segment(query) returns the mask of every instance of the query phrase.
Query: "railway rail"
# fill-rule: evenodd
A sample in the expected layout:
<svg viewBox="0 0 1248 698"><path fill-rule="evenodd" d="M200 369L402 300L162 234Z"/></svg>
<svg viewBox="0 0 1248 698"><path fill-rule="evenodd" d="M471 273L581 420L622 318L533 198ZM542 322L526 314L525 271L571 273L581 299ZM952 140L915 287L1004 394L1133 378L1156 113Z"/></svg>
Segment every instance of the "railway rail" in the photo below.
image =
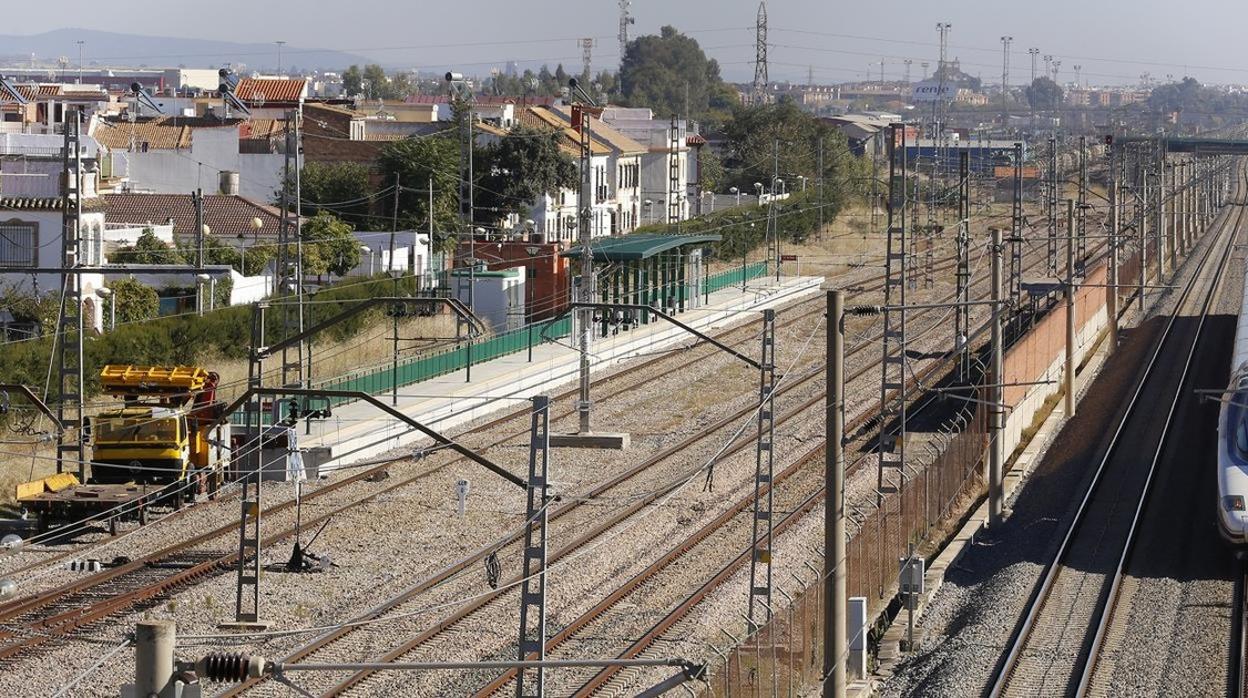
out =
<svg viewBox="0 0 1248 698"><path fill-rule="evenodd" d="M1170 431L1211 309L1230 256L1230 246L1244 218L1244 206L1235 206L1234 223L1223 225L1199 261L1197 269L1183 289L1090 480L1061 541L1030 600L992 679L989 695L1083 695L1096 668L1099 647L1113 610L1125 563L1131 553L1142 512L1147 501L1162 449L1175 435ZM1196 313L1196 329L1175 331L1180 316L1189 309ZM1212 265L1212 276L1203 273Z"/></svg>

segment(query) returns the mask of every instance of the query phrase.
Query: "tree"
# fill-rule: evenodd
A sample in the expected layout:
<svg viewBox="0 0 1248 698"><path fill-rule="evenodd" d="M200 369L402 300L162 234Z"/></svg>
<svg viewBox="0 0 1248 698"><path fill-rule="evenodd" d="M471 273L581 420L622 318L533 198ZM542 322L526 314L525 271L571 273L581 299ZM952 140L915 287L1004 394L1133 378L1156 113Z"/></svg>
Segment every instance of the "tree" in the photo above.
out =
<svg viewBox="0 0 1248 698"><path fill-rule="evenodd" d="M430 216L427 188L431 180L434 188L432 215L435 237L442 241L448 239L458 223L461 144L455 139L444 135L391 142L384 147L379 157L379 166L385 182L393 182L397 173L404 188L399 196L399 219L401 227L425 229L429 226Z"/></svg>
<svg viewBox="0 0 1248 698"><path fill-rule="evenodd" d="M738 186L742 192L755 192L754 182L760 183L769 191L774 172L785 181L789 192L799 188L798 175L809 178L813 184L819 177L819 144L822 139L824 155L823 160L824 204L837 203L861 186L865 173L865 162L850 155L845 139L825 122L802 110L793 103L782 102L777 104L739 107L724 128L726 143L725 177L723 183Z"/></svg>
<svg viewBox="0 0 1248 698"><path fill-rule="evenodd" d="M664 26L659 36L649 35L639 37L628 44L621 66L619 78L623 100L630 105L650 107L659 117L686 116L690 118L717 121L726 115L734 101L730 89L722 81L718 63L704 54L697 41L682 34L670 26Z"/></svg>
<svg viewBox="0 0 1248 698"><path fill-rule="evenodd" d="M353 162L307 162L300 172L301 196L305 214L314 215L322 211L333 213L356 227L365 227L369 225L373 191L369 181L370 172L367 166ZM293 175L286 184L289 195L294 196ZM274 193L274 204L280 206L281 190Z"/></svg>
<svg viewBox="0 0 1248 698"><path fill-rule="evenodd" d="M304 223L301 230L303 243L303 273L321 276L327 272L341 277L359 265L361 257L358 239L354 236L352 227L329 213L321 211Z"/></svg>
<svg viewBox="0 0 1248 698"><path fill-rule="evenodd" d="M1041 76L1036 78L1026 89L1026 97L1030 106L1034 109L1054 109L1060 106L1062 102L1063 91L1061 87L1050 78Z"/></svg>
<svg viewBox="0 0 1248 698"><path fill-rule="evenodd" d="M352 65L345 70L342 76L343 90L343 95L347 97L352 97L363 93L363 87L362 83L363 77L362 72L358 65Z"/></svg>
<svg viewBox="0 0 1248 698"><path fill-rule="evenodd" d="M159 239L151 228L144 228L134 245L122 247L110 255L111 261L127 264L184 264L185 260L177 250Z"/></svg>
<svg viewBox="0 0 1248 698"><path fill-rule="evenodd" d="M578 168L570 156L560 150L559 144L561 136L553 132L543 132L517 125L511 132L496 143L482 149L480 161L484 175L474 203L478 211L477 221L491 223L511 213L523 215L542 194L556 194L560 189L575 187L578 180Z"/></svg>
<svg viewBox="0 0 1248 698"><path fill-rule="evenodd" d="M155 290L133 279L123 279L112 282L109 286L115 297L118 324L148 320L159 316L159 297Z"/></svg>
<svg viewBox="0 0 1248 698"><path fill-rule="evenodd" d="M54 330L59 313L60 301L60 293L52 292L37 296L12 284L0 284L0 307L9 310L17 322L32 322L38 324L42 333L48 333Z"/></svg>
<svg viewBox="0 0 1248 698"><path fill-rule="evenodd" d="M702 147L699 152L698 170L700 177L700 183L703 191L715 192L724 184L726 175L722 161L717 154L708 147Z"/></svg>
<svg viewBox="0 0 1248 698"><path fill-rule="evenodd" d="M242 272L242 261L240 252L214 235L209 234L204 237L204 265L226 265ZM191 240L180 246L177 251L180 258L190 261L196 259L198 252L195 241Z"/></svg>

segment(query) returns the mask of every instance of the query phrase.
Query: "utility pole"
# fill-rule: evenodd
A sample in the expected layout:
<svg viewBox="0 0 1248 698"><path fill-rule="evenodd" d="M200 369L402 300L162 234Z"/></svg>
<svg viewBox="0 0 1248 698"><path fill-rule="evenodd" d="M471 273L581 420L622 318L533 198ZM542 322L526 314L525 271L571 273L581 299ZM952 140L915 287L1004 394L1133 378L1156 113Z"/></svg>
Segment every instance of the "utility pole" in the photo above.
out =
<svg viewBox="0 0 1248 698"><path fill-rule="evenodd" d="M202 269L204 266L204 258L205 238L202 189L198 188L192 195L195 218L196 254L196 267ZM202 317L206 303L205 298L204 283L197 281L196 286L197 314Z"/></svg>
<svg viewBox="0 0 1248 698"><path fill-rule="evenodd" d="M829 399L826 403L825 493L824 608L823 628L824 632L823 698L844 698L846 692L847 588L844 479L844 294L839 289L827 292L828 391Z"/></svg>
<svg viewBox="0 0 1248 698"><path fill-rule="evenodd" d="M63 427L57 434L57 472L63 472L66 461L74 462L80 482L86 482L86 451L83 436L85 386L83 372L83 347L84 319L82 311L81 275L70 270L83 265L81 224L83 179L82 169L81 112L76 108L67 108L64 113L62 165L64 180L61 189L62 222L61 237L61 266L65 269L60 278L62 296L57 326L60 338L57 343L58 375L57 418Z"/></svg>
<svg viewBox="0 0 1248 698"><path fill-rule="evenodd" d="M1008 127L1009 123L1008 102L1009 59L1010 55L1009 52L1010 46L1013 40L1013 36L1002 36L1001 41L1003 45L1003 61L1002 84L1002 125Z"/></svg>
<svg viewBox="0 0 1248 698"><path fill-rule="evenodd" d="M395 267L396 240L401 189L400 182L400 175L396 171L394 186L394 194L392 214L392 228L389 243L389 272L393 280L393 288L395 297L399 296L399 275L395 273ZM398 394L399 327L399 307L396 303L392 308L392 373L391 377L392 399L392 405L397 406Z"/></svg>
<svg viewBox="0 0 1248 698"><path fill-rule="evenodd" d="M779 140L775 139L773 149L773 174L770 186L770 195L767 213L767 225L766 238L769 244L769 256L774 256L775 280L778 285L781 278L781 265L780 242L778 230L778 222L776 214L777 183L779 178L778 168L779 150Z"/></svg>
<svg viewBox="0 0 1248 698"><path fill-rule="evenodd" d="M1073 417L1075 412L1074 372L1075 366L1074 352L1075 334L1075 311L1074 262L1075 202L1071 199L1066 199L1066 227L1068 234L1066 243L1065 318L1065 358L1064 372L1065 402L1066 418Z"/></svg>
<svg viewBox="0 0 1248 698"><path fill-rule="evenodd" d="M259 619L259 588L262 503L262 456L264 421L260 411L262 406L261 398L257 395L245 406L247 447L244 451L244 466L246 473L241 482L239 540L239 550L236 579L236 593L235 624L247 627L267 627ZM269 303L262 301L252 305L252 335L249 361L248 390L259 389L263 383L263 359L259 353L265 346L265 312ZM277 411L280 400L273 400Z"/></svg>
<svg viewBox="0 0 1248 698"><path fill-rule="evenodd" d="M885 267L883 342L880 400L881 415L878 441L877 506L882 505L885 494L901 492L904 481L906 398L906 319L904 308L906 301L906 279L909 263L906 244L908 231L906 214L908 191L906 141L906 125L893 124L889 134L889 181L887 216L887 243ZM899 425L897 434L889 434L894 421Z"/></svg>
<svg viewBox="0 0 1248 698"><path fill-rule="evenodd" d="M956 252L957 256L956 281L954 349L958 356L959 376L961 380L966 380L969 370L969 346L970 324L969 314L970 264L970 246L969 223L970 210L969 153L963 149L959 154L959 218L957 226Z"/></svg>
<svg viewBox="0 0 1248 698"><path fill-rule="evenodd" d="M818 179L817 179L819 203L818 209L819 213L819 225L817 239L822 240L824 227L824 173L825 173L823 161L824 149L823 137L818 138Z"/></svg>
<svg viewBox="0 0 1248 698"><path fill-rule="evenodd" d="M758 421L758 436L756 444L756 469L753 525L751 542L751 577L748 614L750 634L755 633L771 617L772 601L772 564L774 440L775 342L775 311L770 308L763 310L763 320Z"/></svg>
<svg viewBox="0 0 1248 698"><path fill-rule="evenodd" d="M1049 274L1055 276L1057 271L1057 205L1059 193L1056 138L1051 135L1048 142L1049 146L1048 170L1047 175L1048 185L1046 189L1046 211L1048 235L1047 242L1047 257Z"/></svg>
<svg viewBox="0 0 1248 698"><path fill-rule="evenodd" d="M1001 316L1003 312L1002 293L1002 234L1000 228L993 228L991 232L992 256L992 316L991 333L992 355L989 382L989 433L990 447L989 470L989 527L1001 525L1003 514L1003 488L1004 436L1003 336Z"/></svg>
<svg viewBox="0 0 1248 698"><path fill-rule="evenodd" d="M1078 180L1078 198L1076 216L1076 229L1075 272L1076 276L1083 277L1086 273L1087 243L1086 222L1088 205L1088 170L1086 137L1081 135L1079 139Z"/></svg>
<svg viewBox="0 0 1248 698"><path fill-rule="evenodd" d="M1165 149L1163 143L1158 143L1156 147L1154 168L1155 178L1154 196L1156 201L1154 213L1155 217L1154 234L1156 258L1156 279L1159 284L1163 282L1165 271L1164 267L1165 253L1164 247L1165 239L1165 223L1164 204L1165 184L1164 173Z"/></svg>
<svg viewBox="0 0 1248 698"><path fill-rule="evenodd" d="M535 659L541 661L545 660L546 622L546 586L549 507L553 500L550 488L549 469L550 421L548 396L540 395L532 398L528 484L526 488L526 516L519 635L519 660ZM544 694L544 671L540 666L532 670L517 670L516 698L541 698Z"/></svg>
<svg viewBox="0 0 1248 698"><path fill-rule="evenodd" d="M1137 276L1139 311L1143 314L1145 306L1145 286L1147 282L1148 260L1147 245L1148 241L1147 228L1148 217L1147 213L1148 193L1148 183L1147 170L1144 163L1143 153L1137 150L1137 160L1136 165L1138 190L1135 199L1136 204L1137 232L1139 238L1140 254L1139 272Z"/></svg>
<svg viewBox="0 0 1248 698"><path fill-rule="evenodd" d="M1109 248L1110 256L1108 272L1109 287L1106 299L1107 312L1109 327L1109 345L1112 351L1117 349L1119 328L1118 324L1119 274L1119 248L1121 193L1120 159L1118 155L1118 147L1111 143L1107 149L1109 186L1108 190L1110 214L1109 231Z"/></svg>
<svg viewBox="0 0 1248 698"><path fill-rule="evenodd" d="M1021 287L1023 264L1023 238L1022 234L1023 212L1023 196L1022 183L1024 150L1022 142L1016 142L1013 149L1014 158L1010 245L1010 261L1008 287L1008 294L1017 308L1021 302Z"/></svg>

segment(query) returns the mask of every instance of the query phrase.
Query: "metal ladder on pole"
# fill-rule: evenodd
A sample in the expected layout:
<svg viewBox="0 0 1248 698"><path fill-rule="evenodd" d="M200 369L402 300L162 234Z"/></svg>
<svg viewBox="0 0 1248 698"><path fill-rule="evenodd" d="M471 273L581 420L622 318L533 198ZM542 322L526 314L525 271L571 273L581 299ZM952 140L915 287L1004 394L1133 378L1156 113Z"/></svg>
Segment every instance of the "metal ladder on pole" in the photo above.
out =
<svg viewBox="0 0 1248 698"><path fill-rule="evenodd" d="M751 575L748 617L750 633L754 633L771 617L772 559L774 446L775 338L775 309L764 309L759 398L755 488L751 545Z"/></svg>
<svg viewBox="0 0 1248 698"><path fill-rule="evenodd" d="M64 471L65 462L75 463L79 481L86 480L86 450L82 432L84 384L83 369L83 341L84 321L82 310L81 275L70 271L61 273L62 300L57 326L59 340L57 344L58 376L57 416L63 428L57 432L57 473ZM80 111L66 108L63 121L64 141L63 158L61 264L67 270L83 266L81 230L82 149Z"/></svg>
<svg viewBox="0 0 1248 698"><path fill-rule="evenodd" d="M548 476L549 434L549 396L540 395L532 397L529 464L523 559L523 581L521 591L519 639L519 660L545 660L546 618L545 610L546 596L547 536L548 510L551 499ZM516 698L541 698L544 694L544 670L540 667L530 669L518 669L516 676Z"/></svg>
<svg viewBox="0 0 1248 698"><path fill-rule="evenodd" d="M1023 217L1022 185L1023 179L1023 144L1017 141L1014 145L1014 156L1010 251L1008 288L1007 292L1015 308L1021 307L1021 284L1023 264L1023 237L1022 233Z"/></svg>
<svg viewBox="0 0 1248 698"><path fill-rule="evenodd" d="M877 479L877 504L883 504L885 495L900 492L904 477L905 407L905 313L892 308L906 304L906 278L908 269L906 204L908 191L907 172L906 139L904 126L900 139L901 154L890 153L890 166L886 269L884 292L882 372L878 450L879 460ZM890 434L890 426L897 420L897 434Z"/></svg>
<svg viewBox="0 0 1248 698"><path fill-rule="evenodd" d="M970 235L969 230L970 200L969 154L964 149L959 155L959 214L956 244L957 257L956 290L955 326L954 345L958 355L959 377L965 381L969 374L969 337L970 333L969 300L969 290L971 278L970 263Z"/></svg>

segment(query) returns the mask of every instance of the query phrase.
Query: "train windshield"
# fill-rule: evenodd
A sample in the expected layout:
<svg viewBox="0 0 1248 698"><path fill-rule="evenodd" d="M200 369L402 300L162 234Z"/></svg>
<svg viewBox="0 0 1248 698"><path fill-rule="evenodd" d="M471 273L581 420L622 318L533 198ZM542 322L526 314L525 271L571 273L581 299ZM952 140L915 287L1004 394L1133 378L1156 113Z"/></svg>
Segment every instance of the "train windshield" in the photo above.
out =
<svg viewBox="0 0 1248 698"><path fill-rule="evenodd" d="M1227 426L1231 434L1231 439L1237 459L1241 462L1248 462L1248 390L1240 389L1233 393L1228 403L1228 408L1226 412Z"/></svg>
<svg viewBox="0 0 1248 698"><path fill-rule="evenodd" d="M178 439L177 420L172 418L111 418L98 420L96 427L96 438L98 442L113 442L176 443Z"/></svg>

